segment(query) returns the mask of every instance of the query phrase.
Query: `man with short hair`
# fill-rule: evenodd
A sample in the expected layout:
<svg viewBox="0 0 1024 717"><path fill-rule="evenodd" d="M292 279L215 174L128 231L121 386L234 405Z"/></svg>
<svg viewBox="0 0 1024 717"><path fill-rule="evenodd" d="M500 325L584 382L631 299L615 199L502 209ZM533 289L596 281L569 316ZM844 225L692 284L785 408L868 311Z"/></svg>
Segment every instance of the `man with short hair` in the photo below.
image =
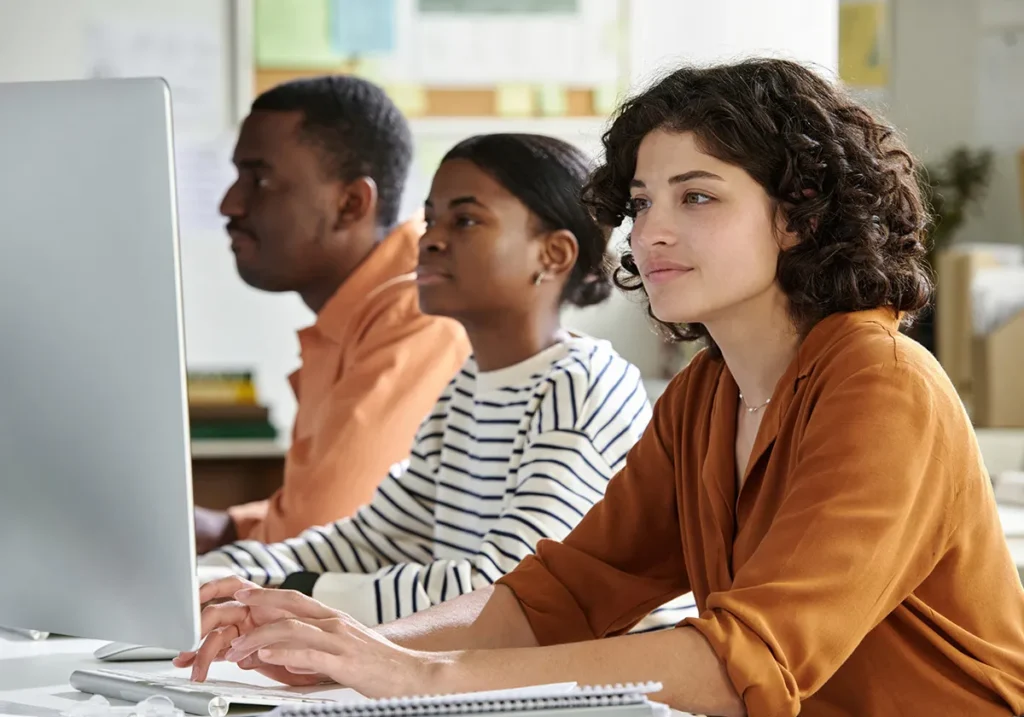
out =
<svg viewBox="0 0 1024 717"><path fill-rule="evenodd" d="M469 354L469 344L459 324L420 313L415 278L421 222L398 223L399 204L412 157L412 135L404 117L379 86L347 75L290 81L257 97L240 131L233 159L239 176L221 202L239 275L250 286L270 292L296 292L318 316L314 325L299 332L303 367L289 378L299 403L281 488L267 501L235 507L225 512L196 508L197 550L201 553L241 538L274 543L347 516L369 501L391 465L406 459L417 428Z"/></svg>

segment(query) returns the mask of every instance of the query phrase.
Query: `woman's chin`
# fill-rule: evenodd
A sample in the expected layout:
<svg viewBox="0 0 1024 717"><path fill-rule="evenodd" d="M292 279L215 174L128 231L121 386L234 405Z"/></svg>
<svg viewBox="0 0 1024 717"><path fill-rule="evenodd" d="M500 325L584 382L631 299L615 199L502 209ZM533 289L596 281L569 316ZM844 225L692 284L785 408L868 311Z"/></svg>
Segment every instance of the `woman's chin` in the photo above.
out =
<svg viewBox="0 0 1024 717"><path fill-rule="evenodd" d="M678 306L670 307L659 307L652 301L651 306L652 312L656 319L667 324L685 324L702 323L701 317L704 313L682 309Z"/></svg>

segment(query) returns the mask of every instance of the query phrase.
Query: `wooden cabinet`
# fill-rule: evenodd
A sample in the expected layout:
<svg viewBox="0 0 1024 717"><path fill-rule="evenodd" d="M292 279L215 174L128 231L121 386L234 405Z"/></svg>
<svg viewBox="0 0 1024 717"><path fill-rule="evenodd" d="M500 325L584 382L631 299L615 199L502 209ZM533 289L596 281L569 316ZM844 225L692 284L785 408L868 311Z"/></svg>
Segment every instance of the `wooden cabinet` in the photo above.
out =
<svg viewBox="0 0 1024 717"><path fill-rule="evenodd" d="M214 509L225 509L231 506L267 498L282 485L285 449L282 445L272 441L227 440L193 441L192 450L192 464L194 499L196 505Z"/></svg>

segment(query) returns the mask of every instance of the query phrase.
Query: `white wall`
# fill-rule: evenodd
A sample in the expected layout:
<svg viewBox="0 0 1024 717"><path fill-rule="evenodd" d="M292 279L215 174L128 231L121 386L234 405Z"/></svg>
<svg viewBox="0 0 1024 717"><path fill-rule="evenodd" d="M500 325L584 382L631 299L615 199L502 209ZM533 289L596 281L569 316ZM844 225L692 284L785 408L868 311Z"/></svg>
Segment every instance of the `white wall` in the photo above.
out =
<svg viewBox="0 0 1024 717"><path fill-rule="evenodd" d="M790 58L818 65L827 72L836 72L838 59L838 3L834 0L715 0L711 2L684 0L631 0L631 80L644 85L653 76L681 62L709 63L733 60L752 55L767 55Z"/></svg>
<svg viewBox="0 0 1024 717"><path fill-rule="evenodd" d="M684 61L711 62L764 53L804 60L834 71L837 59L837 0L630 0L630 77L635 84L645 84L653 73ZM284 377L297 363L296 329L312 318L295 296L270 296L250 290L238 281L223 232L214 227L203 230L183 229L182 242L188 360L191 366L255 366L261 394L272 405L278 425L290 425L295 405ZM223 42L225 75L222 81L226 108L234 98L230 72L234 49L229 17L230 0L0 0L0 81L50 80L84 77L89 63L84 29L95 19L133 18L152 23L190 23L197 27L216 28ZM598 308L567 313L566 324L598 336L610 338L619 350L649 375L658 368L658 344L638 306L618 295L611 302ZM414 123L419 142L453 142L470 132L497 131L510 128L551 133L580 142L585 148L596 149L602 123L565 121L502 121L441 123L433 120ZM201 127L198 137L179 137L179 145L191 140L213 141L235 131L226 109L224 126ZM417 206L425 189L422 180L411 187L406 205ZM219 192L211 189L210 204L219 200ZM246 86L237 94L246 105ZM247 0L232 0L245 7Z"/></svg>
<svg viewBox="0 0 1024 717"><path fill-rule="evenodd" d="M961 145L980 147L991 145L991 139L980 130L1005 109L1000 102L985 102L978 96L982 69L979 60L979 43L986 34L1012 31L1024 43L1024 0L889 0L891 7L893 56L890 83L880 104L889 118L905 135L911 150L926 162L939 160L949 151ZM998 147L990 192L979 213L966 224L959 238L964 241L1024 242L1017 151L1024 143L1024 126L1015 145ZM1020 66L1020 92L1024 92L1024 66Z"/></svg>

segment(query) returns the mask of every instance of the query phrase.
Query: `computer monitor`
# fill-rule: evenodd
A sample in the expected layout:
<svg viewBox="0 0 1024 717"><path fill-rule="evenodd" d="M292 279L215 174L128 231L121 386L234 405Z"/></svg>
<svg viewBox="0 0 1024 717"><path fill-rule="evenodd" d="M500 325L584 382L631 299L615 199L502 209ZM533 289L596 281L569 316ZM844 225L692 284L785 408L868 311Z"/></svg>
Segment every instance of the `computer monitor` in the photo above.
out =
<svg viewBox="0 0 1024 717"><path fill-rule="evenodd" d="M160 79L109 80L0 84L0 493L0 625L177 649L191 648L197 643L199 614L195 563L179 247L176 214L170 94Z"/></svg>

